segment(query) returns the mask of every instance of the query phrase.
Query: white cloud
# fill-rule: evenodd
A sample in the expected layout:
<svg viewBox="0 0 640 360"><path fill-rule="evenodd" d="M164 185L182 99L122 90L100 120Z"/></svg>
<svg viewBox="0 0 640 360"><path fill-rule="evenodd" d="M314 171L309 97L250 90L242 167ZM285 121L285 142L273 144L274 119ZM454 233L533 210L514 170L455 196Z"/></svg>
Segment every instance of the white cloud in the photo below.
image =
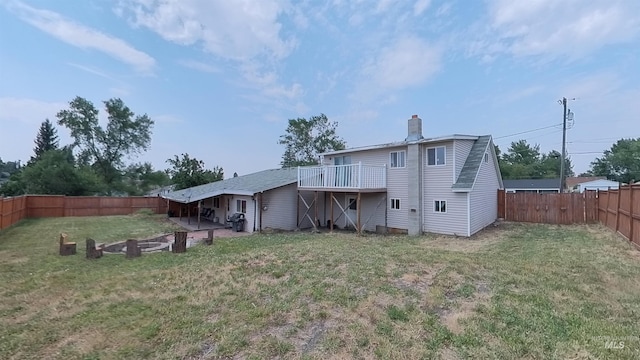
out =
<svg viewBox="0 0 640 360"><path fill-rule="evenodd" d="M80 48L97 50L106 54L117 60L133 66L137 71L147 74L151 73L155 65L155 60L147 54L135 48L123 40L112 36L65 18L56 12L41 9L37 9L18 1L8 2L8 8L14 12L24 21L58 39L69 44Z"/></svg>
<svg viewBox="0 0 640 360"><path fill-rule="evenodd" d="M423 84L441 68L441 62L442 52L439 47L430 45L421 39L410 36L408 37L402 37L390 46L382 49L376 58L365 66L363 70L365 76L372 79L383 90L395 90Z"/></svg>
<svg viewBox="0 0 640 360"><path fill-rule="evenodd" d="M505 53L516 56L539 56L555 58L560 57L571 59L576 59L609 44L624 43L638 38L640 34L640 2L620 0L586 2L578 0L567 0L563 1L551 0L523 1L494 0L489 3L489 28L473 45L471 51L490 58L497 53Z"/></svg>
<svg viewBox="0 0 640 360"><path fill-rule="evenodd" d="M221 72L220 69L210 64L194 60L184 59L178 61L179 64L185 67L193 69L199 71L209 73L217 73Z"/></svg>
<svg viewBox="0 0 640 360"><path fill-rule="evenodd" d="M266 55L276 58L282 58L288 55L295 46L295 40L291 38L284 39L280 34L282 26L278 18L286 9L285 4L276 0L252 1L247 0L229 1L185 0L166 0L162 1L146 0L129 0L121 2L121 7L116 13L133 13L133 24L146 27L157 33L165 39L178 44L189 45L201 42L205 50L222 58L238 60L246 60L261 55ZM294 14L298 22L305 23L298 15Z"/></svg>
<svg viewBox="0 0 640 360"><path fill-rule="evenodd" d="M430 6L431 2L431 0L417 0L414 5L413 10L414 8L414 14L415 16L419 16Z"/></svg>

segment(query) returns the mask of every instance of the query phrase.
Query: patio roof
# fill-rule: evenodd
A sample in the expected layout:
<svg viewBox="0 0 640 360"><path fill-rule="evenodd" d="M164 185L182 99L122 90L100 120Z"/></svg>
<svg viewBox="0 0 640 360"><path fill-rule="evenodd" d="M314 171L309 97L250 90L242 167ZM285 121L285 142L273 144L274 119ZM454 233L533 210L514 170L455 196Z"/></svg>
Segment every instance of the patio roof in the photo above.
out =
<svg viewBox="0 0 640 360"><path fill-rule="evenodd" d="M284 169L271 169L206 184L193 187L172 192L162 195L163 198L182 203L188 203L226 194L233 195L242 195L253 196L254 194L284 186L297 182L297 168L286 168Z"/></svg>

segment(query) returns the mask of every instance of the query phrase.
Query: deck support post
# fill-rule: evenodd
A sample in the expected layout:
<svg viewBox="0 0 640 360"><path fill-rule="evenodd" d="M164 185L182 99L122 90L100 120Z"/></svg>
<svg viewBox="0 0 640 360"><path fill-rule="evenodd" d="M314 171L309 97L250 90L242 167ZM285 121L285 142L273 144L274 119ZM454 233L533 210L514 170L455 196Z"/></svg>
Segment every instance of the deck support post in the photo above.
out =
<svg viewBox="0 0 640 360"><path fill-rule="evenodd" d="M334 226L334 218L333 207L334 209L333 202L333 193L331 190L330 195L330 231L333 232Z"/></svg>
<svg viewBox="0 0 640 360"><path fill-rule="evenodd" d="M198 202L198 230L200 230L201 221L202 205L202 200L201 200L199 201Z"/></svg>
<svg viewBox="0 0 640 360"><path fill-rule="evenodd" d="M318 221L318 192L316 191L314 191L314 227L317 231Z"/></svg>
<svg viewBox="0 0 640 360"><path fill-rule="evenodd" d="M361 226L361 192L358 192L357 195L357 201L356 205L357 209L357 234L360 235L361 235L362 231Z"/></svg>

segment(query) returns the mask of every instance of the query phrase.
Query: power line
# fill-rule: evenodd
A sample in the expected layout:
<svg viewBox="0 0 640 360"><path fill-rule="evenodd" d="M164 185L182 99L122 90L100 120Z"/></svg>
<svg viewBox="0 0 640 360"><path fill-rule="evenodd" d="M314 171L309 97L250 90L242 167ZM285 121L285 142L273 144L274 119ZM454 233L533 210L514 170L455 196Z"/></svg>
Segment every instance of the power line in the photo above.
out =
<svg viewBox="0 0 640 360"><path fill-rule="evenodd" d="M554 127L560 126L563 124L561 123L559 124L557 124L544 127L530 130L520 132L512 134L496 137L493 139L495 140L510 137L528 133L542 130L547 129Z"/></svg>

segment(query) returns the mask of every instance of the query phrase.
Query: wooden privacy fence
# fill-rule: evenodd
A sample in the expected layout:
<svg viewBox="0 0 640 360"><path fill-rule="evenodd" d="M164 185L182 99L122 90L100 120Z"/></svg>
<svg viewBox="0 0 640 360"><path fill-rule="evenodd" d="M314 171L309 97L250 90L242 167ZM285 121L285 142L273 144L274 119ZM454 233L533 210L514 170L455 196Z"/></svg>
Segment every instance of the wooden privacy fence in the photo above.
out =
<svg viewBox="0 0 640 360"><path fill-rule="evenodd" d="M597 211L598 211L599 221L611 229L622 235L640 249L640 185L630 185L626 186L622 186L617 190L612 190L599 192Z"/></svg>
<svg viewBox="0 0 640 360"><path fill-rule="evenodd" d="M9 227L24 218L53 217L84 216L127 215L142 209L149 209L158 214L166 212L166 200L159 197L104 197L92 196L80 197L45 195L26 195L22 196L0 199L0 230Z"/></svg>
<svg viewBox="0 0 640 360"><path fill-rule="evenodd" d="M620 186L619 190L597 191L590 190L583 193L552 193L548 194L526 193L507 193L503 190L498 190L498 216L509 221L555 224L567 224L599 222L623 236L640 249L640 185L628 185Z"/></svg>
<svg viewBox="0 0 640 360"><path fill-rule="evenodd" d="M503 189L498 191L499 211L499 216L510 221L555 224L564 224L587 223L597 222L597 193L594 191L586 191L583 193L550 193L546 194L530 193L521 192L517 193L505 193Z"/></svg>

